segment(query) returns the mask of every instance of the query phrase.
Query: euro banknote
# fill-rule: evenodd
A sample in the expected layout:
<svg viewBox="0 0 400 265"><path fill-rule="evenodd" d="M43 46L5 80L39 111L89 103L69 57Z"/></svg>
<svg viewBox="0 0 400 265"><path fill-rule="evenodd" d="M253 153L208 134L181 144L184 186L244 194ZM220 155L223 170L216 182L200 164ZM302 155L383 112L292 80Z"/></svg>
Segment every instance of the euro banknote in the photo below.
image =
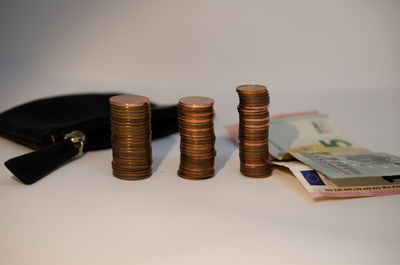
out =
<svg viewBox="0 0 400 265"><path fill-rule="evenodd" d="M323 174L325 179L337 187L346 188L357 186L377 186L398 181L400 173L400 158L389 154L371 152L367 149L360 147L344 135L330 118L326 115L313 111L314 112L297 113L272 116L270 120L269 145L269 153L276 160L298 160L304 163ZM225 126L233 140L238 145L237 125Z"/></svg>
<svg viewBox="0 0 400 265"><path fill-rule="evenodd" d="M357 145L343 134L329 117L324 114L319 114L315 111L298 113L273 116L270 117L269 128L269 154L277 160L294 160L290 152L322 152L326 151L331 152L349 151L356 152L367 152L370 151ZM238 136L238 124L225 126L235 144L238 145L239 141Z"/></svg>
<svg viewBox="0 0 400 265"><path fill-rule="evenodd" d="M290 152L294 157L305 164L327 176L338 185L351 185L355 183L368 183L369 179L379 178L380 180L382 176L388 177L393 176L400 176L400 157L386 153L368 152L314 152L310 153L306 152Z"/></svg>
<svg viewBox="0 0 400 265"><path fill-rule="evenodd" d="M368 197L381 196L396 195L400 194L400 184L396 183L393 183L382 178L380 184L365 186L365 185L341 187L332 182L324 175L310 167L298 161L274 161L271 163L288 168L313 198L317 200L324 199L331 199L359 197Z"/></svg>

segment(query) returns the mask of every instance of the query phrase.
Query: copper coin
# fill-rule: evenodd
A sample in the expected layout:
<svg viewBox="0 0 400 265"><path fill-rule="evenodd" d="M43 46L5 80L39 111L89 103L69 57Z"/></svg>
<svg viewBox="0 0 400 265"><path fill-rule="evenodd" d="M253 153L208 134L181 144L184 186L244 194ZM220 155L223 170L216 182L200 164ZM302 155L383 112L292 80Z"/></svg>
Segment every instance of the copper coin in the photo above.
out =
<svg viewBox="0 0 400 265"><path fill-rule="evenodd" d="M124 107L140 107L150 103L150 101L147 97L135 95L118 95L110 98L110 104L112 105Z"/></svg>
<svg viewBox="0 0 400 265"><path fill-rule="evenodd" d="M215 136L213 122L214 115L213 106L213 100L209 98L197 97L189 97L180 99L178 106L178 118L179 130L181 138L180 146L181 154L178 175L184 178L193 179L200 179L212 177L214 174L214 163L216 152L214 148L215 142Z"/></svg>
<svg viewBox="0 0 400 265"><path fill-rule="evenodd" d="M213 106L214 102L214 100L210 98L206 97L203 97L195 96L193 97L186 97L182 98L179 100L179 104L183 105L185 107L189 107L194 109L201 108L209 108Z"/></svg>
<svg viewBox="0 0 400 265"><path fill-rule="evenodd" d="M239 148L240 170L243 175L251 177L265 177L270 175L272 171L271 167L269 163L268 147L269 113L268 109L270 101L268 90L265 86L259 85L244 85L235 88L239 95L239 104L237 108L239 115Z"/></svg>
<svg viewBox="0 0 400 265"><path fill-rule="evenodd" d="M121 95L110 98L111 121L111 136L112 152L113 162L112 160L113 175L118 178L130 180L148 178L151 174L152 157L151 140L151 125L150 121L151 117L149 99L145 97L134 95Z"/></svg>
<svg viewBox="0 0 400 265"><path fill-rule="evenodd" d="M265 86L256 84L248 84L246 85L242 85L237 87L236 90L238 93L242 94L261 94L266 92L267 90L267 88Z"/></svg>

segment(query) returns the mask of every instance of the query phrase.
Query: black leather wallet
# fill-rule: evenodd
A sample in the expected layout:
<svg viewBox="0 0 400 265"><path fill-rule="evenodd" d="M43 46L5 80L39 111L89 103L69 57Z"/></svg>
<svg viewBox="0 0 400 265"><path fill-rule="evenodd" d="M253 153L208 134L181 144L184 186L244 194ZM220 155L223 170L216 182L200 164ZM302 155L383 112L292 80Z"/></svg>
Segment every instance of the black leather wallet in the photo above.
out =
<svg viewBox="0 0 400 265"><path fill-rule="evenodd" d="M37 151L13 158L5 162L5 166L19 179L26 184L32 184L48 174L58 167L88 151L111 148L110 112L109 99L117 93L108 94L82 94L59 96L37 100L15 107L0 114L0 135ZM152 139L156 139L178 131L177 114L177 106L159 106L151 103L151 111Z"/></svg>

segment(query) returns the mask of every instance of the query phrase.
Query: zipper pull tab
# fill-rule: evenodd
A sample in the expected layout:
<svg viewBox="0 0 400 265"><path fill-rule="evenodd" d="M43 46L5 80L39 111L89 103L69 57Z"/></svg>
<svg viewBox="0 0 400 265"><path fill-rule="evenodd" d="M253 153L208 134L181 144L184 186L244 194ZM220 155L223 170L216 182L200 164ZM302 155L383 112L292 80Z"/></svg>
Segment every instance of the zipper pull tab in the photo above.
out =
<svg viewBox="0 0 400 265"><path fill-rule="evenodd" d="M83 156L84 152L84 148L86 141L86 136L83 132L79 131L72 131L72 132L65 135L64 140L68 140L72 142L74 146L74 147L78 149L78 152L76 156L74 157L77 158Z"/></svg>
<svg viewBox="0 0 400 265"><path fill-rule="evenodd" d="M65 139L42 149L26 154L13 158L5 162L5 166L21 181L26 184L32 184L39 180L67 162L84 154L84 147L86 142L86 138L85 134L79 131L74 131L64 136Z"/></svg>

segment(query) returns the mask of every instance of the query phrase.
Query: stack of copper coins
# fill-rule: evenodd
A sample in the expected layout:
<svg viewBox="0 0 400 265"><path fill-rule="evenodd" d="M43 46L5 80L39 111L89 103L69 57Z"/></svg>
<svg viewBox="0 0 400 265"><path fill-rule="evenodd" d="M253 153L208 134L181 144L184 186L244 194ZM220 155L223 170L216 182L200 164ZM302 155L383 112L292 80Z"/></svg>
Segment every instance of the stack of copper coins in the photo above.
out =
<svg viewBox="0 0 400 265"><path fill-rule="evenodd" d="M213 118L214 114L213 107L213 99L205 97L187 97L179 99L178 110L179 114L178 116L180 136L181 138L180 146L181 154L178 175L184 178L191 179L203 179L212 177L214 174L214 160L216 155L215 146L215 136L213 124Z"/></svg>
<svg viewBox="0 0 400 265"><path fill-rule="evenodd" d="M268 157L269 156L268 147L269 111L268 110L270 98L266 87L261 85L243 85L237 87L236 90L239 95L240 102L238 106L239 118L239 144L240 166L240 171L244 176L261 178L271 175L272 169Z"/></svg>
<svg viewBox="0 0 400 265"><path fill-rule="evenodd" d="M115 177L127 180L134 180L143 179L151 176L152 172L151 124L150 100L146 97L134 95L119 95L110 98L111 118L111 139L113 158L112 164L113 174Z"/></svg>

